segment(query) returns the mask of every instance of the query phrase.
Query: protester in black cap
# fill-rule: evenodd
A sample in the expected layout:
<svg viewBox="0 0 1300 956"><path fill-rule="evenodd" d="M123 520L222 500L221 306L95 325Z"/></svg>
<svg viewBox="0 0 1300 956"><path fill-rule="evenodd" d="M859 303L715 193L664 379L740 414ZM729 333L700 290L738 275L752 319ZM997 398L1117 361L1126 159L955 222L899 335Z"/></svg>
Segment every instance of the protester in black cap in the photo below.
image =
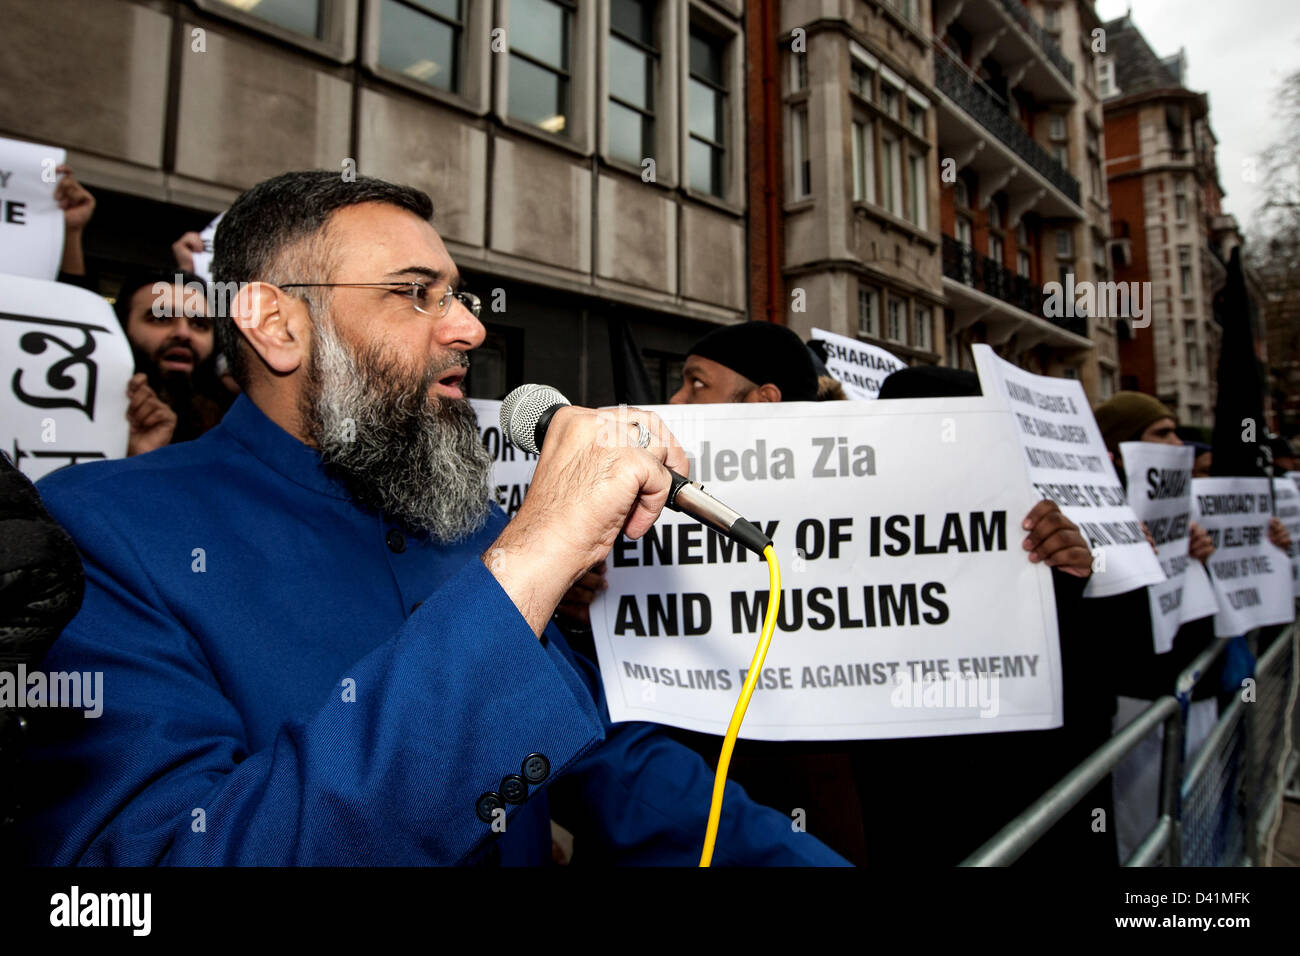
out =
<svg viewBox="0 0 1300 956"><path fill-rule="evenodd" d="M1274 476L1281 476L1290 471L1296 471L1298 462L1296 455L1290 443L1285 439L1279 436L1272 436L1268 442L1272 455Z"/></svg>
<svg viewBox="0 0 1300 956"><path fill-rule="evenodd" d="M709 333L692 348L683 369L683 385L670 399L671 404L804 401L817 401L818 377L810 354L798 335L786 327L762 321L750 321L741 324L722 327Z"/></svg>
<svg viewBox="0 0 1300 956"><path fill-rule="evenodd" d="M149 268L126 277L113 307L130 343L137 371L128 384L130 435L127 455L140 454L171 443L192 440L219 422L227 405L218 399L228 394L218 385L214 359L213 323L207 307L207 284L196 274Z"/></svg>

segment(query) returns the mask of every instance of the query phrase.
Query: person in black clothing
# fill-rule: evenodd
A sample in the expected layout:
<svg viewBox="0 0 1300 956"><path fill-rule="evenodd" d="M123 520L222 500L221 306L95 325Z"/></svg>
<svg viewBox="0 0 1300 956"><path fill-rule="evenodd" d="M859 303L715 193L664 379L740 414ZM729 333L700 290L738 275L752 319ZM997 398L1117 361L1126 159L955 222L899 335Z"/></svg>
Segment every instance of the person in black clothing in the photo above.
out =
<svg viewBox="0 0 1300 956"><path fill-rule="evenodd" d="M33 484L0 452L0 671L19 694L26 690L17 686L17 666L37 667L61 630L79 611L84 589L84 575L80 557L70 537L47 513ZM8 859L14 852L10 840L16 808L15 766L23 745L22 721L18 710L0 704L0 860Z"/></svg>

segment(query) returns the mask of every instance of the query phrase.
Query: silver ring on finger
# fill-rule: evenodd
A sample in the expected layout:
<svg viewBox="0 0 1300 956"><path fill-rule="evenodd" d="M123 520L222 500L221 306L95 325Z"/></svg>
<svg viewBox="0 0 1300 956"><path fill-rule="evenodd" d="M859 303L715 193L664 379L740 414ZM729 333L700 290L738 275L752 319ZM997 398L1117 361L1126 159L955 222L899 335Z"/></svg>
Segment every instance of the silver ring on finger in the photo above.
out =
<svg viewBox="0 0 1300 956"><path fill-rule="evenodd" d="M652 436L651 432L639 421L630 423L635 425L637 429L637 437L635 443L637 447L644 449L649 447Z"/></svg>

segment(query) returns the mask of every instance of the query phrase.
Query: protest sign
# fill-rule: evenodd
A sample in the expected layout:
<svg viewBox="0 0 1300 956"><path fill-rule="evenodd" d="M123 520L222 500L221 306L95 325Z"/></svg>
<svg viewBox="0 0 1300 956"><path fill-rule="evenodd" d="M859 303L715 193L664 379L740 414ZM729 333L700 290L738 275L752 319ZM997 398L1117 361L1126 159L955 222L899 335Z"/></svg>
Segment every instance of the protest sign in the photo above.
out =
<svg viewBox="0 0 1300 956"><path fill-rule="evenodd" d="M54 170L66 160L64 149L0 137L0 272L51 281L57 277L62 259L64 236L64 214L53 196L58 182Z"/></svg>
<svg viewBox="0 0 1300 956"><path fill-rule="evenodd" d="M200 252L193 252L193 272L210 284L212 280L212 264L214 248L215 233L224 213L219 214L199 233L205 248Z"/></svg>
<svg viewBox="0 0 1300 956"><path fill-rule="evenodd" d="M1271 490L1269 478L1197 478L1192 484L1194 510L1193 518L1207 530L1216 549L1209 561L1210 575L1219 600L1219 612L1215 618L1215 634L1220 637L1238 636L1258 627L1291 621L1294 617L1294 601L1289 558L1268 540L1267 529L1271 516Z"/></svg>
<svg viewBox="0 0 1300 956"><path fill-rule="evenodd" d="M1176 632L1184 622L1216 614L1217 600L1203 565L1188 555L1193 454L1192 448L1150 442L1126 442L1120 444L1120 454L1128 480L1128 500L1138 519L1145 523L1155 543L1159 563L1166 576L1166 581L1148 586L1154 648L1158 654L1171 650Z"/></svg>
<svg viewBox="0 0 1300 956"><path fill-rule="evenodd" d="M1059 726L1061 719L1059 653L1051 572L1026 558L1020 524L1037 499L1021 465L1011 417L982 398L853 403L671 406L655 408L689 453L693 478L773 538L783 574L778 626L740 736L756 739L858 739L1037 729ZM668 510L642 540L619 539L608 560L608 588L591 607L591 622L613 720L649 720L707 733L723 734L757 642L769 595L765 562L687 517Z"/></svg>
<svg viewBox="0 0 1300 956"><path fill-rule="evenodd" d="M501 400L469 399L477 417L480 437L493 462L489 489L491 498L511 517L517 512L528 489L538 456L526 452L512 444L502 432L499 424Z"/></svg>
<svg viewBox="0 0 1300 956"><path fill-rule="evenodd" d="M1293 480L1288 477L1274 479L1276 515L1286 528L1291 538L1288 554L1291 559L1293 591L1295 596L1300 597L1300 491Z"/></svg>
<svg viewBox="0 0 1300 956"><path fill-rule="evenodd" d="M1056 502L1064 514L1078 525L1094 554L1094 571L1085 590L1085 597L1106 597L1164 581L1164 574L1119 481L1083 389L1077 380L1034 375L999 358L988 345L976 344L973 349L984 395L1013 413L1022 456L1037 494Z"/></svg>
<svg viewBox="0 0 1300 956"><path fill-rule="evenodd" d="M813 327L811 339L825 343L827 371L840 382L849 398L855 400L872 400L877 398L881 384L887 376L897 369L906 367L906 363L881 348L844 336Z"/></svg>
<svg viewBox="0 0 1300 956"><path fill-rule="evenodd" d="M65 466L91 460L124 456L128 438L126 386L134 368L130 347L112 309L102 297L72 285L0 274L0 417L3 447L23 473L34 480Z"/></svg>

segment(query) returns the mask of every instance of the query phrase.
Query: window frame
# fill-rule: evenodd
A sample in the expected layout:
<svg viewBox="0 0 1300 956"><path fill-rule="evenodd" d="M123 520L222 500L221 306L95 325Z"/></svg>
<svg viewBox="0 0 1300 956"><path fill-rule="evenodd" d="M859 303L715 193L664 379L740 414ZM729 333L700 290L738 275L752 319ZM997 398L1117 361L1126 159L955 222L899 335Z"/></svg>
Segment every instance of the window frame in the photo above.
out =
<svg viewBox="0 0 1300 956"><path fill-rule="evenodd" d="M683 46L679 59L682 126L680 140L680 181L688 195L735 209L744 204L740 191L744 172L737 167L737 155L744 141L743 129L738 128L739 116L735 98L743 95L742 57L743 49L738 31L704 7L691 2L682 27ZM723 94L722 132L726 138L721 144L695 135L690 126L690 84L695 78ZM691 183L690 145L693 140L709 144L711 149L722 149L720 194ZM691 38L696 33L721 46L722 73L726 86L720 89L712 81L692 74L690 63Z"/></svg>
<svg viewBox="0 0 1300 956"><path fill-rule="evenodd" d="M491 24L481 7L470 0L462 0L463 23L459 43L457 69L458 89L449 91L415 79L381 63L379 58L382 33L382 2L371 2L366 5L365 45L361 61L363 67L371 75L389 84L396 85L424 97L484 116L489 111L488 92L490 86L488 57L483 51L488 47ZM405 6L412 6L405 0L397 0Z"/></svg>
<svg viewBox="0 0 1300 956"><path fill-rule="evenodd" d="M602 99L602 156L608 161L641 172L644 159L654 159L656 181L660 180L664 164L663 105L666 101L664 58L667 53L662 5L656 0L642 0L650 5L650 29L655 46L648 46L642 41L615 30L612 15L608 15L602 25L603 29L599 36L603 42ZM613 92L610 72L611 42L614 38L637 48L643 53L651 57L653 75L648 85L651 107L647 110L621 99ZM641 115L643 124L648 119L651 125L650 144L651 152L633 165L624 157L613 153L610 138L610 123L611 103ZM644 124L642 130L642 153L646 149Z"/></svg>
<svg viewBox="0 0 1300 956"><path fill-rule="evenodd" d="M313 37L297 32L219 0L193 0L194 4L201 12L290 44L340 63L346 63L355 59L358 15L357 0L320 0L320 25L319 36Z"/></svg>
<svg viewBox="0 0 1300 956"><path fill-rule="evenodd" d="M859 281L857 288L858 318L858 335L878 339L882 339L881 332L882 319L880 304L882 293L880 289ZM868 326L864 328L863 323L863 301L870 303L870 320Z"/></svg>
<svg viewBox="0 0 1300 956"><path fill-rule="evenodd" d="M580 34L578 18L580 11L576 0L534 0L561 7L565 13L564 25L566 33L564 47L566 62L564 67L556 67L529 54L516 49L510 41L510 31L507 27L505 55L503 59L507 70L503 89L504 107L503 117L517 128L522 127L558 141L578 142L577 123L569 122L577 117L579 96L576 87L576 76L580 44L574 41ZM511 61L516 57L545 72L556 74L563 78L565 95L564 110L566 124L563 132L552 131L510 113L509 69Z"/></svg>

